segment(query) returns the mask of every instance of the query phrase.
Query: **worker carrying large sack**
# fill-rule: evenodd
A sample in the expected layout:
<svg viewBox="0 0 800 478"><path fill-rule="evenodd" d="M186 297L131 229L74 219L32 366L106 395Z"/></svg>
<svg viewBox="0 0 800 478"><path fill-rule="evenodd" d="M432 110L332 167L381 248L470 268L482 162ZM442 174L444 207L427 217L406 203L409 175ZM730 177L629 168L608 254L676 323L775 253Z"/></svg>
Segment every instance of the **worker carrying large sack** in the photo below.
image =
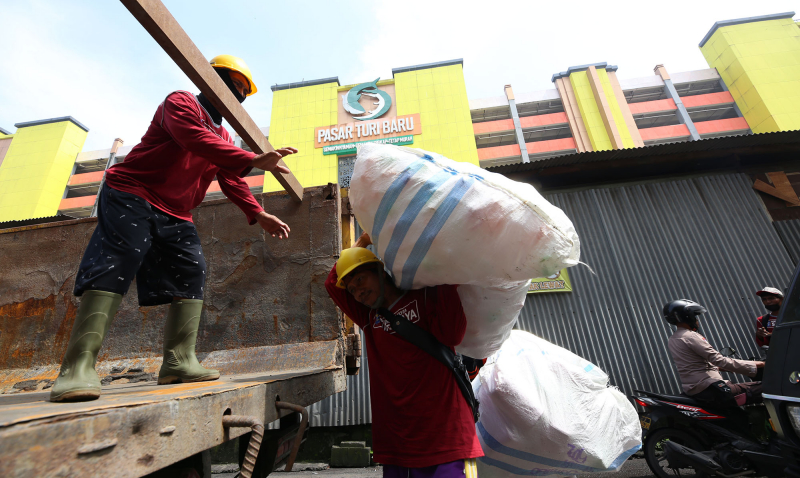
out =
<svg viewBox="0 0 800 478"><path fill-rule="evenodd" d="M404 290L447 284L460 284L458 291L467 315L467 332L457 351L470 357L483 358L495 352L508 336L524 303L530 278L549 276L579 262L579 240L571 222L562 211L548 202L529 184L519 183L471 164L453 161L438 154L415 149L372 143L359 145L349 196L357 221L370 235L379 255L393 275L397 286Z"/></svg>
<svg viewBox="0 0 800 478"><path fill-rule="evenodd" d="M608 386L608 376L596 366L569 351L527 332L514 330L498 352L489 358L473 383L475 394L480 403L481 416L475 427L485 455L478 459L478 475L482 478L509 478L522 476L575 475L618 470L630 456L641 448L641 429L636 410L621 391Z"/></svg>

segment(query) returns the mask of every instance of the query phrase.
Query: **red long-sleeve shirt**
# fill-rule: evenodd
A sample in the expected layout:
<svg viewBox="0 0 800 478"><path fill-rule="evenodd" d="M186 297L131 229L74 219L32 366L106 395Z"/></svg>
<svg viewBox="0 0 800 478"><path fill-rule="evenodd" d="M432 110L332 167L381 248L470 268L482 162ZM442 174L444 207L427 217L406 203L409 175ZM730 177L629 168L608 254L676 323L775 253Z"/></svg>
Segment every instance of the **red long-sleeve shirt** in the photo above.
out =
<svg viewBox="0 0 800 478"><path fill-rule="evenodd" d="M235 146L231 137L223 126L215 124L208 113L191 93L178 91L170 94L158 108L147 132L122 162L108 169L105 179L110 187L142 197L159 209L181 219L192 221L191 210L201 203L211 182L216 178L223 193L244 212L250 224L254 224L256 215L263 210L250 191L246 182L242 178L252 169L248 166L256 155Z"/></svg>
<svg viewBox="0 0 800 478"><path fill-rule="evenodd" d="M336 287L337 274L334 266L325 283L326 289L334 301L364 332L369 368L374 460L380 463L414 468L431 466L457 460L484 456L476 434L472 413L450 370L423 350L396 335L385 320L377 316L375 311L356 301L350 293ZM466 328L466 319L455 285L444 285L408 291L390 308L391 312L402 316L431 333L442 343L452 349L462 341Z"/></svg>

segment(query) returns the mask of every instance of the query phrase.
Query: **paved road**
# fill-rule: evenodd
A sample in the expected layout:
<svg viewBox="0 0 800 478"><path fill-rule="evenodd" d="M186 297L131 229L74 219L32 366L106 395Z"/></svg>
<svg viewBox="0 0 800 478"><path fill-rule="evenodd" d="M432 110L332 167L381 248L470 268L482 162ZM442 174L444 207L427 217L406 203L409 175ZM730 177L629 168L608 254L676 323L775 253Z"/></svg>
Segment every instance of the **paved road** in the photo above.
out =
<svg viewBox="0 0 800 478"><path fill-rule="evenodd" d="M337 468L315 471L298 471L285 474L282 472L274 472L271 476L278 478L317 478L382 478L382 468L378 466L377 467L361 468ZM654 478L644 459L632 459L627 461L620 472L610 473L582 475L577 475L581 478ZM234 478L235 473L214 474L213 478Z"/></svg>

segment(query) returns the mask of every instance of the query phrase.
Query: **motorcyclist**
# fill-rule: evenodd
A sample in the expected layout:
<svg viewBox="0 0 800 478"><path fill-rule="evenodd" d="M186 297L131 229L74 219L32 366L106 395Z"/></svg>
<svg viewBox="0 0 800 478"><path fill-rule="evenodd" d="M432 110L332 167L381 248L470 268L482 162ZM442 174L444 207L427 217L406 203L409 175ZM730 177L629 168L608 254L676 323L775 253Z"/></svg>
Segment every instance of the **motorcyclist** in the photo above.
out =
<svg viewBox="0 0 800 478"><path fill-rule="evenodd" d="M779 289L772 287L765 287L756 293L761 299L764 306L769 313L756 319L756 341L759 347L769 346L773 330L777 322L778 314L784 299L784 294Z"/></svg>
<svg viewBox="0 0 800 478"><path fill-rule="evenodd" d="M757 369L764 367L764 362L738 360L725 357L712 347L703 336L698 333L699 315L706 313L707 309L698 303L685 299L671 301L663 307L663 316L667 322L678 327L669 340L668 348L678 369L684 393L701 402L723 406L743 405L747 403L760 403L762 399L762 389L761 382L734 383L724 380L719 372L721 370L738 373L752 377L756 375Z"/></svg>

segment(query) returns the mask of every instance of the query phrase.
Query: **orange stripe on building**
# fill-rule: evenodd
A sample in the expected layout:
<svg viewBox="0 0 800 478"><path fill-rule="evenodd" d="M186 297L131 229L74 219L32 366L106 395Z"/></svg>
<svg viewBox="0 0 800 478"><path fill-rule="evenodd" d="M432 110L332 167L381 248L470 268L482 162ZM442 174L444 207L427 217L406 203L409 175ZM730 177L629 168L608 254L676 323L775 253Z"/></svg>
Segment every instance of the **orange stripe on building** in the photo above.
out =
<svg viewBox="0 0 800 478"><path fill-rule="evenodd" d="M571 138L566 138L533 142L526 143L529 154L538 154L556 151L564 151L577 149L575 139ZM519 156L521 155L520 149L518 145L509 145L505 146L482 148L478 149L478 154L480 161Z"/></svg>
<svg viewBox="0 0 800 478"><path fill-rule="evenodd" d="M677 125L673 125L649 128L644 128L639 130L643 140L644 141L671 138L680 138L690 136L689 128L684 124L679 124Z"/></svg>
<svg viewBox="0 0 800 478"><path fill-rule="evenodd" d="M520 124L523 129L528 128L557 124L568 124L568 119L565 112L555 113L532 116L520 117Z"/></svg>
<svg viewBox="0 0 800 478"><path fill-rule="evenodd" d="M723 92L711 93L691 96L681 97L681 100L686 108L730 104L734 103L733 98L729 92L725 91ZM676 110L677 108L673 100L670 98L667 99L628 104L632 114L637 114Z"/></svg>
<svg viewBox="0 0 800 478"><path fill-rule="evenodd" d="M96 196L94 195L86 196L62 199L59 205L59 210L65 210L93 206L95 202Z"/></svg>
<svg viewBox="0 0 800 478"><path fill-rule="evenodd" d="M569 138L565 138L526 143L529 154L537 154L555 151L560 151L577 149L575 140L571 137Z"/></svg>
<svg viewBox="0 0 800 478"><path fill-rule="evenodd" d="M738 118L733 118L709 121L701 122L694 122L695 126L699 134L703 135L704 134L732 131L748 130L749 126L744 117L736 117Z"/></svg>
<svg viewBox="0 0 800 478"><path fill-rule="evenodd" d="M727 104L734 103L734 100L730 92L726 91L721 92L690 96L682 97L680 98L686 108Z"/></svg>
<svg viewBox="0 0 800 478"><path fill-rule="evenodd" d="M627 104L632 114L638 114L647 113L676 110L677 106L673 100L671 98L667 99Z"/></svg>
<svg viewBox="0 0 800 478"><path fill-rule="evenodd" d="M261 174L256 176L250 176L243 178L250 188L258 187L263 186L264 182L264 176L265 175ZM206 193L207 194L209 193L221 191L218 181L214 180L210 185Z"/></svg>
<svg viewBox="0 0 800 478"><path fill-rule="evenodd" d="M556 124L568 124L568 119L566 113L562 112L548 114L522 117L520 119L521 128L525 129ZM505 131L514 131L513 119L507 119L505 120L497 120L473 124L473 129L475 134L482 134Z"/></svg>
<svg viewBox="0 0 800 478"><path fill-rule="evenodd" d="M495 132L508 131L514 131L514 125L512 119L506 119L504 120L498 120L479 123L473 124L473 129L475 134L483 134Z"/></svg>
<svg viewBox="0 0 800 478"><path fill-rule="evenodd" d="M101 181L103 177L104 171L98 171L94 172L80 174L76 174L71 177L68 183L69 186L84 184L99 182Z"/></svg>
<svg viewBox="0 0 800 478"><path fill-rule="evenodd" d="M559 93L568 121L572 135L576 143L578 152L592 151L591 143L588 136L570 81L563 78L559 78L554 82Z"/></svg>
<svg viewBox="0 0 800 478"><path fill-rule="evenodd" d="M501 146L477 149L479 160L486 160L510 157L519 156L522 154L518 145L514 144L514 145Z"/></svg>

